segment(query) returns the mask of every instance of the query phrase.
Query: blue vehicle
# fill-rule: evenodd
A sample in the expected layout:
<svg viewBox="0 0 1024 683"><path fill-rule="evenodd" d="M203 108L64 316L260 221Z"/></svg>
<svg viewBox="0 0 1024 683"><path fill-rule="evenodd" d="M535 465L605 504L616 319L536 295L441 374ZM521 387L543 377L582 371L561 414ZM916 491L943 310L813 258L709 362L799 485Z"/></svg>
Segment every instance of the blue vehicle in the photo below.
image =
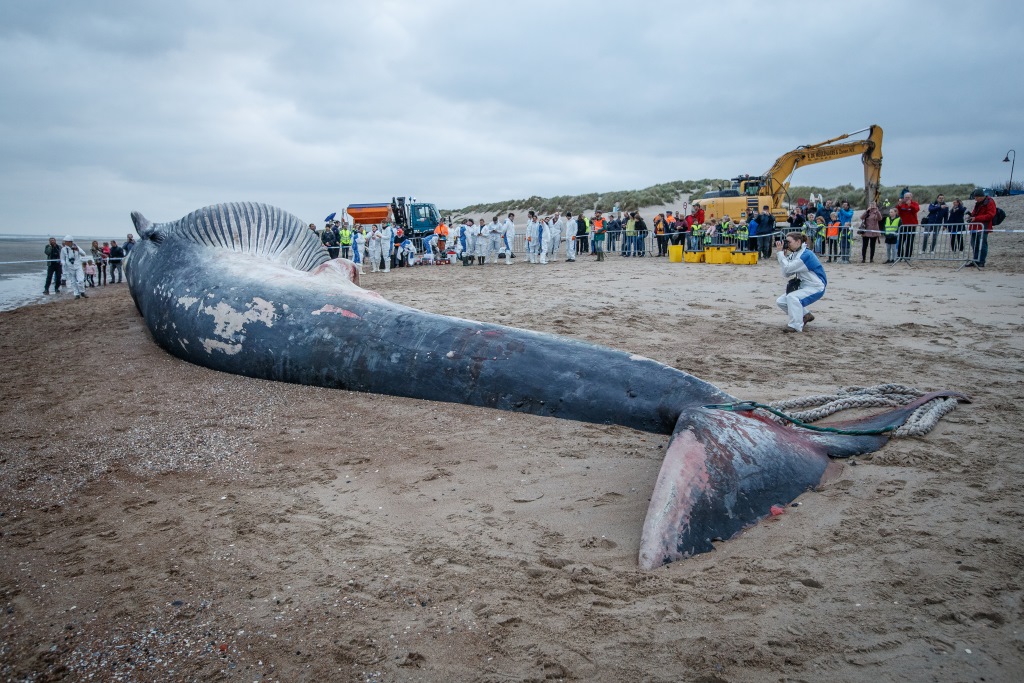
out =
<svg viewBox="0 0 1024 683"><path fill-rule="evenodd" d="M421 237L433 234L442 220L438 210L434 204L417 202L414 198L398 197L391 200L391 212L396 225L400 226L407 237Z"/></svg>

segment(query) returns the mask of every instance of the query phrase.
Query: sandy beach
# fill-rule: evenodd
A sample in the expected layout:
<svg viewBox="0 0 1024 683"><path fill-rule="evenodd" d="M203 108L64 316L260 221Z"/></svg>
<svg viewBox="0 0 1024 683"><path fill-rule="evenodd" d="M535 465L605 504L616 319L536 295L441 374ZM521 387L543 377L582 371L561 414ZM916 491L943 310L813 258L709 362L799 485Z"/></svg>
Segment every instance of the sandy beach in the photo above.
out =
<svg viewBox="0 0 1024 683"><path fill-rule="evenodd" d="M745 266L678 264L655 258L526 265L420 267L364 276L362 286L423 310L559 334L642 354L694 374L742 398L769 401L886 382L963 391L972 396L925 437L894 440L879 452L842 463L836 478L797 499L800 504L704 554L648 573L636 568L640 530L668 438L618 427L577 423L463 406L276 383L223 374L179 361L155 345L124 285L90 290L90 298L0 312L0 349L4 370L0 400L0 676L3 680L474 681L777 681L1020 680L1024 672L1024 549L1022 531L1024 387L1024 234L994 238L989 268L956 270L952 265L828 265L829 289L805 335L783 335L784 316L773 305L785 282L774 263Z"/></svg>

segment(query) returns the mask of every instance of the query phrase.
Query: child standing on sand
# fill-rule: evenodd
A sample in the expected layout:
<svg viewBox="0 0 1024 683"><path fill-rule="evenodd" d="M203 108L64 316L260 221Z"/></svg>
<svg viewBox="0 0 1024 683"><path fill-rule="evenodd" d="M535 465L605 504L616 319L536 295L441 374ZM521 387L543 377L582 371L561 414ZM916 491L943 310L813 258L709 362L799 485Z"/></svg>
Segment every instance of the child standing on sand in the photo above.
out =
<svg viewBox="0 0 1024 683"><path fill-rule="evenodd" d="M84 272L87 286L95 288L95 277L97 273L97 267L92 257L90 257L85 261Z"/></svg>
<svg viewBox="0 0 1024 683"><path fill-rule="evenodd" d="M841 224L838 218L837 212L832 212L830 216L830 222L826 229L826 233L828 248L828 262L832 262L834 256L837 261L839 260L839 236Z"/></svg>

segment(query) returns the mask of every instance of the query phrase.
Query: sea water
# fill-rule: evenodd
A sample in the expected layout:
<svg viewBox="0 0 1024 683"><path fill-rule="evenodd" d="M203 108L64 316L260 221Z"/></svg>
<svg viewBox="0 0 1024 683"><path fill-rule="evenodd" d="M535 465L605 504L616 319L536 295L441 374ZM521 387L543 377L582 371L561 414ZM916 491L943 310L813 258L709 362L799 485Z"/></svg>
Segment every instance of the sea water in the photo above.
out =
<svg viewBox="0 0 1024 683"><path fill-rule="evenodd" d="M30 304L46 302L73 296L70 289L62 288L60 294L43 295L47 268L44 248L48 242L48 236L32 236L0 235L0 311L9 310ZM100 239L100 243L111 238L99 238L87 237L80 240L76 239L76 243L87 252L91 246L93 239Z"/></svg>

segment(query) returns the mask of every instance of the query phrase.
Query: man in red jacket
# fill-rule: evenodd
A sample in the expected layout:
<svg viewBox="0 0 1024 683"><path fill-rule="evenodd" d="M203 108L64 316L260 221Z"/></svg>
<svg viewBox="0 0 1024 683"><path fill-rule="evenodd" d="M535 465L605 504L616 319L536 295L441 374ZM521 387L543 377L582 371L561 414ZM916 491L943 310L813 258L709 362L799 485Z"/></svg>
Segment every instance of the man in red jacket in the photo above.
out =
<svg viewBox="0 0 1024 683"><path fill-rule="evenodd" d="M896 206L900 219L900 225L897 246L897 260L912 258L917 228L919 224L918 215L920 208L919 203L913 200L913 194L907 191Z"/></svg>
<svg viewBox="0 0 1024 683"><path fill-rule="evenodd" d="M973 265L979 268L984 268L986 263L988 248L988 235L993 229L992 222L995 216L997 207L994 200L980 189L976 189L972 194L975 199L975 205L973 211L967 214L969 222L970 237L973 256Z"/></svg>

